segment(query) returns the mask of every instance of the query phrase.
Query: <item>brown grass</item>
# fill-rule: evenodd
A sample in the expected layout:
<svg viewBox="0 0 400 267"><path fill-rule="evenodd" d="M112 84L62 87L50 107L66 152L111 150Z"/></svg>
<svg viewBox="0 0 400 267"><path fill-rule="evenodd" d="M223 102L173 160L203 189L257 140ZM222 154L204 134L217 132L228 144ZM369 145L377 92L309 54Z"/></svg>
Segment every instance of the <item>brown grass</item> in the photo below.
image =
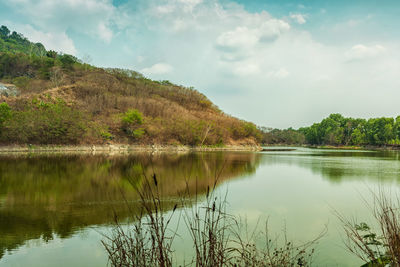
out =
<svg viewBox="0 0 400 267"><path fill-rule="evenodd" d="M156 82L137 75L126 73L122 70L108 70L93 68L89 70L79 69L63 72L61 80L55 86L53 81L43 80L36 78L25 81L21 86L21 95L16 98L1 98L15 110L22 110L31 99L38 99L45 102L63 99L67 104L83 113L90 121L88 134L82 137L81 143L126 143L159 144L210 145L248 144L253 145L257 144L258 132L248 130L249 123L237 119L222 112L206 97L194 89L176 85L166 82ZM127 135L121 128L120 115L130 109L137 109L144 115L144 122L140 127L144 132L143 136L137 138ZM111 137L107 139L103 138L105 130Z"/></svg>

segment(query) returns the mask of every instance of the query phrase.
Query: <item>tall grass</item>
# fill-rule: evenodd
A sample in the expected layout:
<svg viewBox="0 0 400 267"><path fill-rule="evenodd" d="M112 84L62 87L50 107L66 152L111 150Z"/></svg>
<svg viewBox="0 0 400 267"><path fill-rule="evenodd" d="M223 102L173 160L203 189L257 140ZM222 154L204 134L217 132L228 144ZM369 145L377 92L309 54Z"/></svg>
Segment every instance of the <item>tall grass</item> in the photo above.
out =
<svg viewBox="0 0 400 267"><path fill-rule="evenodd" d="M373 216L374 222L378 227L377 231L372 228L366 222L358 222L354 219L348 219L336 212L337 216L342 223L346 238L344 241L347 249L366 263L366 266L400 266L400 201L399 197L392 198L392 195L381 188L377 193L371 192L373 199L372 203L366 202L368 208Z"/></svg>
<svg viewBox="0 0 400 267"><path fill-rule="evenodd" d="M140 215L133 215L134 221L127 227L120 223L116 216L114 229L110 235L106 235L102 243L106 250L111 266L194 266L198 267L247 266L259 267L264 266L310 266L314 252L314 246L324 233L312 241L298 245L288 240L285 230L282 241L279 237L272 239L268 231L268 222L265 223L265 231L260 231L256 227L250 236L247 231L243 231L243 227L247 228L247 223L243 223L240 219L228 213L227 208L226 194L220 196L216 191L218 176L212 186L208 186L205 196L200 197L197 191L192 196L188 186L186 190L180 197L179 202L173 205L172 212L166 213L167 209L160 193L158 181L155 174L150 180L143 173L145 182L142 188L137 188L140 199L139 203ZM174 252L172 248L173 241L177 238L177 228L171 229L170 223L173 216L182 217L190 238L190 244L193 249L193 258L181 264L174 262ZM265 242L260 244L258 238L261 233L264 238Z"/></svg>
<svg viewBox="0 0 400 267"><path fill-rule="evenodd" d="M161 198L156 175L154 174L152 178L154 185L152 185L149 179L145 176L144 182L142 190L137 190L139 197L139 213L132 211L133 222L127 229L119 222L117 216L114 217L115 226L111 234L104 239L102 243L107 252L110 263L113 266L153 266L168 267L172 266L172 251L171 247L177 231L170 232L169 226L172 218L177 208L176 203L169 218L164 215L166 208Z"/></svg>
<svg viewBox="0 0 400 267"><path fill-rule="evenodd" d="M312 266L313 255L315 251L314 246L323 235L325 235L327 229L326 226L316 238L308 242L300 244L296 244L288 239L286 228L281 232L283 233L272 238L270 233L269 233L268 220L264 223L264 229L260 231L257 227L249 233L247 227L247 223L243 224L237 224L234 241L238 246L236 250L238 256L234 257L235 266L263 267L266 266L276 267L281 266Z"/></svg>

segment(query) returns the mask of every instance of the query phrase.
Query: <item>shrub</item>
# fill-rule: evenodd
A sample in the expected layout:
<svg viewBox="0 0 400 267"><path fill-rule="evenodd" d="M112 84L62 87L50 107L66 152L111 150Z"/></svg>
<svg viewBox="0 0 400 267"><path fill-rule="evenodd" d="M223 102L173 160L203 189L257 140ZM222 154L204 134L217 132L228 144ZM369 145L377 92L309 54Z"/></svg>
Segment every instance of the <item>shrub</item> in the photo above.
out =
<svg viewBox="0 0 400 267"><path fill-rule="evenodd" d="M1 103L0 106L0 133L1 133L3 126L4 122L11 118L12 114L12 113L11 109L7 103Z"/></svg>
<svg viewBox="0 0 400 267"><path fill-rule="evenodd" d="M139 128L132 131L132 136L135 138L140 138L145 134L145 130L143 128Z"/></svg>
<svg viewBox="0 0 400 267"><path fill-rule="evenodd" d="M85 120L84 115L80 112L66 105L66 103L62 101L58 101L54 103L48 103L41 101L33 101L33 103L27 103L23 110L13 111L12 120L6 120L3 126L4 131L2 131L1 138L3 141L21 143L56 144L78 143L82 137L86 133Z"/></svg>
<svg viewBox="0 0 400 267"><path fill-rule="evenodd" d="M141 138L145 133L145 132L143 128L139 128L137 127L143 123L143 117L142 113L135 109L131 109L129 110L123 114L122 119L122 129L125 133L131 137L136 138L134 139Z"/></svg>
<svg viewBox="0 0 400 267"><path fill-rule="evenodd" d="M125 124L134 124L132 123L138 124L142 124L143 122L143 115L138 110L134 109L131 109L129 110L123 114L122 121Z"/></svg>

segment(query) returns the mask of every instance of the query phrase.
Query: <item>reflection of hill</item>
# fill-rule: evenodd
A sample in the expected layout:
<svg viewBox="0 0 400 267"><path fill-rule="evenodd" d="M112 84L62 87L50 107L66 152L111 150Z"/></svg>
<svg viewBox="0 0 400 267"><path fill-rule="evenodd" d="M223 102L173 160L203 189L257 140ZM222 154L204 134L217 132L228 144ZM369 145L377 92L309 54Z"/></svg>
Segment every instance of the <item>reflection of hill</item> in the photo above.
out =
<svg viewBox="0 0 400 267"><path fill-rule="evenodd" d="M320 174L332 182L344 182L349 180L374 179L378 179L384 181L392 181L395 177L400 178L400 153L393 151L341 151L319 150L305 150L305 151L282 153L270 153L264 155L262 161L266 164L283 164L296 165L303 168L310 169L313 173Z"/></svg>
<svg viewBox="0 0 400 267"><path fill-rule="evenodd" d="M10 157L0 156L0 259L6 249L11 250L23 244L27 240L41 237L45 240L51 239L54 234L62 238L71 236L76 230L92 225L111 223L113 210L117 212L121 218L127 217L128 213L122 194L130 201L137 201L137 196L129 181L133 181L139 188L144 181L143 172L149 177L154 171L157 175L162 195L166 197L173 197L184 190L187 184L193 193L197 184L197 192L205 192L206 188L214 183L215 178L220 172L219 179L221 181L255 172L259 164L259 154L249 153L216 152L210 153L176 154L137 154L126 156L89 156L85 155L61 156L52 156Z"/></svg>

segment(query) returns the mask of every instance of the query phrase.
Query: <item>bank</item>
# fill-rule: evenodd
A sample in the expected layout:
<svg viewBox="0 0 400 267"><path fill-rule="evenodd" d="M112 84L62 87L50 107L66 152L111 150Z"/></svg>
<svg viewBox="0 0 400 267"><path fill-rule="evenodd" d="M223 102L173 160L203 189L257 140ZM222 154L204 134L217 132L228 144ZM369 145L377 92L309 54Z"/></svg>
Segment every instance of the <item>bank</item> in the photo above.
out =
<svg viewBox="0 0 400 267"><path fill-rule="evenodd" d="M71 153L115 153L144 152L179 152L202 151L260 151L262 150L261 146L255 145L235 145L213 146L197 146L175 145L139 145L117 144L110 144L106 145L36 145L6 145L0 146L0 153L35 153L48 152Z"/></svg>

